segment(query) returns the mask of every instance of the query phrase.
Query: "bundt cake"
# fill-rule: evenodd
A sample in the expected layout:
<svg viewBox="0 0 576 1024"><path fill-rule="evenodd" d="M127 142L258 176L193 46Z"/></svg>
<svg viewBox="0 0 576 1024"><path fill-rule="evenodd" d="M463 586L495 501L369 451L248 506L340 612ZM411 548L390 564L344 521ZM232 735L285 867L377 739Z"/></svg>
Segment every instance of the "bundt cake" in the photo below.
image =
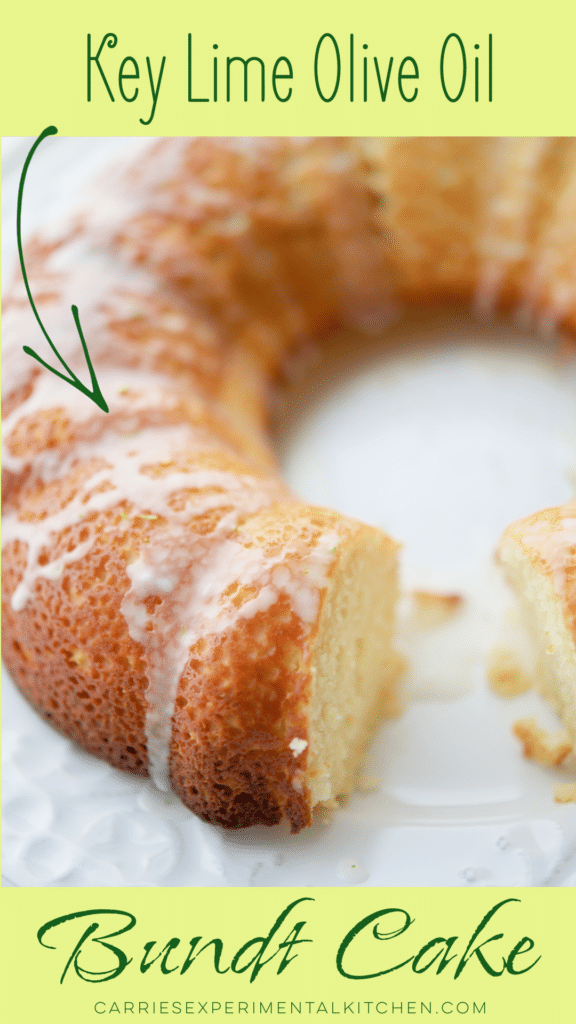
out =
<svg viewBox="0 0 576 1024"><path fill-rule="evenodd" d="M404 663L393 647L397 544L378 530L297 500L281 481L266 438L269 388L304 342L342 325L377 328L394 303L468 300L481 309L520 306L554 326L576 331L575 224L576 159L573 140L391 139L173 139L156 142L136 165L111 171L101 192L57 235L37 238L25 247L28 273L38 310L69 366L82 377L87 372L69 307L76 302L108 415L21 351L38 335L23 285L16 284L4 303L3 444L3 657L20 689L49 721L92 753L172 789L203 819L231 827L288 820L294 832L309 824L313 807L348 791L374 723L397 708L396 687ZM539 514L547 539L537 560L534 527L511 528L501 551L505 562L517 562L520 588L555 599L552 627L544 612L536 628L552 639L565 714L574 723L574 575L559 569L569 542L570 511Z"/></svg>

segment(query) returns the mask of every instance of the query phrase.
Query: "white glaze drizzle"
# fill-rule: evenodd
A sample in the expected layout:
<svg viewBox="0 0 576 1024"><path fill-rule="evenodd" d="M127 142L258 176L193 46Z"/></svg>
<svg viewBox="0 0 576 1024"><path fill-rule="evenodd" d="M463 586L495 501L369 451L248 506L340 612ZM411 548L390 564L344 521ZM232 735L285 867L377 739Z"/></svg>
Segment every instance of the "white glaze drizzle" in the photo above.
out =
<svg viewBox="0 0 576 1024"><path fill-rule="evenodd" d="M102 429L102 419L95 411L95 406L78 390L43 371L34 381L30 396L2 420L2 467L16 474L20 474L31 461L29 456L21 456L14 454L11 434L21 421L48 410L62 409L66 420L75 424L92 423L94 433L99 434ZM98 379L109 406L111 419L122 419L120 428L125 434L135 427L137 420L135 414L143 410L163 410L167 412L175 407L182 395L169 378L127 368L98 370ZM64 461L61 451L48 448L35 455L33 462L35 471L39 472L44 482L55 478L53 473L58 473Z"/></svg>
<svg viewBox="0 0 576 1024"><path fill-rule="evenodd" d="M289 744L289 749L293 751L293 755L296 759L308 746L308 741L297 737L294 737Z"/></svg>
<svg viewBox="0 0 576 1024"><path fill-rule="evenodd" d="M43 548L49 545L53 535L77 523L80 515L113 507L123 501L159 516L178 517L166 502L171 494L182 487L201 491L211 487L230 492L238 488L238 480L233 474L219 470L197 469L186 472L177 472L155 479L141 472L142 467L169 460L189 443L195 449L193 428L183 425L148 427L138 431L135 436L114 434L108 431L93 442L80 442L57 462L50 451L40 453L35 466L45 483L65 478L73 463L99 457L106 459L107 467L96 470L78 486L77 494L65 507L40 520L24 522L13 512L3 518L2 547L16 539L28 544L28 557L23 579L12 599L14 610L21 610L29 599L34 579L41 573L38 558ZM224 500L221 492L206 497L203 510L218 506ZM251 477L246 477L244 486L248 489L247 481L253 482ZM108 490L97 490L107 484Z"/></svg>
<svg viewBox="0 0 576 1024"><path fill-rule="evenodd" d="M120 367L115 371L105 370L120 342L110 326L119 321L140 321L164 337L189 331L191 358L201 366L214 357L214 350L219 340L196 313L192 319L190 309L165 289L161 293L157 280L147 272L111 262L109 256L98 249L88 236L70 237L75 227L69 224L61 227L60 242L40 264L34 258L28 268L31 287L42 321L67 364L88 384L89 375L71 310L73 303L78 306L80 319L99 381L108 373L121 377L126 371ZM30 309L22 280L18 277L13 283L8 301L4 304L2 323L2 398L28 382L40 367L22 350L25 342L56 368L61 369L43 337ZM48 378L43 371L42 376L55 394L63 394L65 407L86 403L86 398L51 374ZM150 381L162 379L152 364L157 346L153 337L147 337L146 343L139 348L140 373L150 370ZM169 385L174 390L175 380L169 376Z"/></svg>
<svg viewBox="0 0 576 1024"><path fill-rule="evenodd" d="M268 557L258 544L248 548L231 536L241 516L251 515L272 502L287 498L280 483L218 470L200 468L152 479L141 468L169 459L188 447L197 448L194 428L186 425L141 428L134 437L107 432L94 440L77 443L72 450L56 459L52 451L41 451L34 461L36 471L45 483L64 478L74 464L100 457L107 463L79 484L75 497L63 508L39 521L21 521L14 512L4 517L2 545L18 539L27 545L27 561L22 578L12 596L12 610L22 611L31 595L36 579L43 577L57 583L66 565L85 556L93 545L91 538L42 567L38 558L55 536L91 512L115 507L124 501L150 515L166 517L166 524L154 530L154 542L126 571L132 583L121 605L131 638L144 646L148 684L146 692L146 733L151 776L159 788L168 789L171 724L178 687L192 644L202 637L223 632L237 620L270 608L283 593L288 595L292 609L306 624L316 621L321 591L327 584L326 572L340 539L335 530L319 535L312 549L299 557L296 547L281 544L275 554ZM169 506L168 498L183 487L194 491L193 515L200 515L218 508L232 506L207 537L193 537L187 523L192 509L179 513ZM257 595L239 606L222 597L233 584L256 587ZM154 616L154 629L149 631L145 600L159 594L164 600ZM19 415L41 408L41 399L36 391L18 410ZM156 401L161 404L166 394L157 388ZM15 426L19 417L14 413L9 426ZM44 383L38 383L38 392L45 394Z"/></svg>
<svg viewBox="0 0 576 1024"><path fill-rule="evenodd" d="M131 584L121 603L130 636L144 646L148 678L146 729L152 777L162 789L167 786L171 723L177 689L192 644L200 637L221 633L239 619L251 617L287 595L293 612L306 624L313 624L318 614L321 593L340 538L336 529L307 541L298 552L296 541L279 544L271 556L252 540L249 548L231 535L239 520L276 501L289 501L285 488L277 481L202 469L152 479L140 471L143 466L166 461L181 448L199 449L193 426L141 428L135 441L91 423L94 409L83 395L42 371L35 381L30 396L5 420L3 436L4 466L16 475L29 468L46 484L65 477L75 464L95 457L106 462L78 485L74 498L63 508L35 522L20 520L14 512L5 516L2 542L22 541L28 549L23 576L11 599L14 611L23 610L39 577L57 584L66 565L85 557L94 542L90 538L43 566L38 560L57 535L90 512L110 509L123 502L167 521L154 529L154 541L127 570ZM90 349L94 365L110 348L109 324L116 318L128 318L139 297L145 300L156 287L151 276L115 266L95 252L90 238L104 237L141 210L142 191L154 194L156 209L172 209L171 195L158 192L159 176L170 181L170 167L181 169L189 140L175 140L164 148L161 170L155 160L141 162L139 187L110 204L105 200L114 190L107 187L92 213L78 211L77 220L84 225L84 234L57 247L42 264L34 290L47 293L40 307L43 319L68 364L84 378L86 371L69 307L77 302L83 325L90 324ZM98 367L98 380L116 418L115 429L131 430L130 415L136 412L171 408L177 387L173 381L122 368L107 371ZM41 451L31 460L10 444L11 435L25 417L62 406L66 419L81 427L82 439L65 452ZM5 322L6 384L10 391L31 381L37 368L22 352L23 339L46 355L19 284L14 289L16 304L8 308ZM195 515L230 506L208 537L192 536L186 521L192 509L177 514L169 504L170 495L183 487L197 492L192 511ZM230 209L230 193L191 183L188 198L190 208L212 208L216 217ZM257 593L238 607L227 593L233 585L252 587ZM255 146L245 140L225 140L222 145L254 159ZM177 313L158 322L161 331L182 331L186 325ZM202 339L201 325L194 324L194 353L213 343L209 333ZM150 631L145 603L150 596L162 596ZM247 232L249 219L229 216L229 233ZM276 144L262 139L255 148L258 152ZM295 332L301 329L296 310L292 310ZM348 231L331 226L337 236Z"/></svg>
<svg viewBox="0 0 576 1024"><path fill-rule="evenodd" d="M188 660L190 649L201 639L212 639L231 629L237 621L267 610L283 595L288 595L292 610L306 623L313 623L318 615L321 590L327 585L326 571L334 558L334 551L341 538L334 532L320 535L315 546L303 556L292 544L283 545L271 556L258 545L249 548L227 536L240 515L236 509L225 516L208 538L187 538L186 528L155 544L127 569L133 584L121 604L131 637L145 646L148 678L146 728L150 774L157 787L165 790L169 788L169 763L173 713L180 680ZM152 595L169 596L156 611L153 631L146 630L149 620L143 602ZM250 495L244 495L242 514L266 504L253 489ZM255 587L257 595L236 607L234 597L241 587Z"/></svg>

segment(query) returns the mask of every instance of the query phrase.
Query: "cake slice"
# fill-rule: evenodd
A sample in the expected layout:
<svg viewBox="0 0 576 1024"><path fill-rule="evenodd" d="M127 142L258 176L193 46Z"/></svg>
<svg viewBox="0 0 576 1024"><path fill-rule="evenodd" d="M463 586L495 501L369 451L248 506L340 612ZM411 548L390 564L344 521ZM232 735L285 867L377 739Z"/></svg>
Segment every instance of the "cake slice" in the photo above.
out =
<svg viewBox="0 0 576 1024"><path fill-rule="evenodd" d="M553 703L563 720L574 745L576 745L576 501L564 506L543 510L511 525L506 530L500 543L499 556L509 579L518 594L537 645L537 683L539 691Z"/></svg>

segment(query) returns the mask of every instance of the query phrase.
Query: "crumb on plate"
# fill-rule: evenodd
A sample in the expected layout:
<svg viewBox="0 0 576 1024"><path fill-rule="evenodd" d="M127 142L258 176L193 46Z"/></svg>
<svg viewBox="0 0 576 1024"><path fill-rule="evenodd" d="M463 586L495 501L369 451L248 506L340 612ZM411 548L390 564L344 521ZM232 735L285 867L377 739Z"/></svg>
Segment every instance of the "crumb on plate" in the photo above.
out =
<svg viewBox="0 0 576 1024"><path fill-rule="evenodd" d="M512 651L502 647L494 647L488 658L487 671L488 681L491 687L498 695L508 697L524 693L532 688L532 680L519 664L515 655Z"/></svg>
<svg viewBox="0 0 576 1024"><path fill-rule="evenodd" d="M522 742L524 756L532 759L546 767L559 766L573 750L573 744L566 732L562 732L551 734L542 729L533 718L524 718L514 723L513 730L516 737Z"/></svg>
<svg viewBox="0 0 576 1024"><path fill-rule="evenodd" d="M557 785L554 790L554 800L558 803L567 803L571 802L576 803L576 783L565 784Z"/></svg>
<svg viewBox="0 0 576 1024"><path fill-rule="evenodd" d="M460 594L440 594L416 589L412 594L418 625L423 628L429 628L442 623L453 616L463 605L464 599Z"/></svg>

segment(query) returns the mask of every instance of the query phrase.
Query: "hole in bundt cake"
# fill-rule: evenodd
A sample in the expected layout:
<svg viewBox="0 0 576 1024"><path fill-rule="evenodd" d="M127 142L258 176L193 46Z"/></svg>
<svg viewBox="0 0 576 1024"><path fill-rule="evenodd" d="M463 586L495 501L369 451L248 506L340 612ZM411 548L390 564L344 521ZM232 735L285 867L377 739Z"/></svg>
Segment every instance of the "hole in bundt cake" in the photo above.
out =
<svg viewBox="0 0 576 1024"><path fill-rule="evenodd" d="M469 735L471 749L478 742L469 704L488 685L490 652L500 645L511 648L523 674L545 691L553 689L536 657L545 635L544 624L522 614L493 559L500 538L509 522L527 515L533 508L560 505L573 495L576 457L576 368L553 341L546 342L505 319L484 323L455 308L435 309L408 315L378 338L341 335L324 344L279 400L274 439L287 479L299 494L316 504L325 504L379 527L403 543L400 559L404 595L400 607L400 631L396 643L409 661L403 694L421 701L466 697L456 733L446 732L421 769L407 787L385 757L390 782L405 801L454 799L460 785L441 768L446 749L454 745L454 764L462 765L461 736ZM312 732L310 757L324 763L333 750L344 764L338 745L340 735L345 750L354 750L344 703L332 696L319 713L323 728ZM475 792L484 803L506 792L505 779L471 766L462 789L462 804ZM502 737L494 701L495 728L488 727L481 741L507 771L499 748ZM386 702L378 696L367 735ZM338 666L327 671L328 677L342 679L347 673ZM378 743L374 769L382 769L382 744ZM427 716L424 703L411 712L414 719ZM330 799L339 793L326 787L319 799ZM374 575L368 567L364 576L370 593Z"/></svg>

